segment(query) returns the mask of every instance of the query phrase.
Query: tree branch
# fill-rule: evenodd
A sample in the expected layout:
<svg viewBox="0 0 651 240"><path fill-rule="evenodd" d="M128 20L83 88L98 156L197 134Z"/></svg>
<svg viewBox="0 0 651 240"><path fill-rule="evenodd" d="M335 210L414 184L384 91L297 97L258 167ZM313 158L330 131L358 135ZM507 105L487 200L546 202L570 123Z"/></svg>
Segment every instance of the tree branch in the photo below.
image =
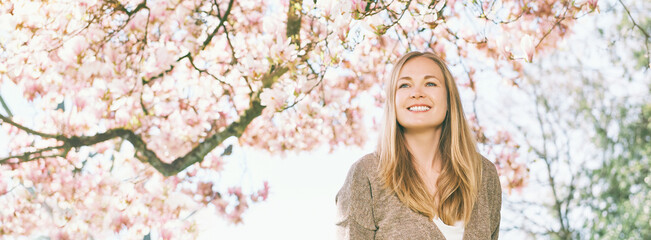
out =
<svg viewBox="0 0 651 240"><path fill-rule="evenodd" d="M243 134L250 122L262 113L264 106L260 105L259 91L255 96L251 103L251 107L241 116L239 120L230 124L226 129L207 138L184 156L176 159L170 163L163 162L152 150L148 149L146 144L141 137L136 134L131 130L121 128L112 130L92 136L80 136L66 137L62 135L55 135L42 133L23 126L0 114L1 120L31 134L40 136L46 138L56 139L63 142L63 145L41 149L36 151L24 153L18 156L11 156L0 160L0 165L11 159L17 158L25 162L37 159L49 157L66 157L68 149L84 146L89 146L115 138L119 137L128 141L133 145L136 151L136 157L140 160L148 163L162 174L166 176L174 175L195 163L202 161L206 155L226 139L232 136L239 137ZM288 71L289 67L279 67L262 77L263 88L269 88L280 77ZM44 156L40 153L56 149L64 149L64 153L50 156Z"/></svg>
<svg viewBox="0 0 651 240"><path fill-rule="evenodd" d="M143 0L143 2L139 3L134 10L130 11L128 11L124 5L123 5L118 1L113 0L107 2L115 6L115 9L121 11L125 13L130 17L139 11L144 8L147 8L146 4L147 2L147 0Z"/></svg>
<svg viewBox="0 0 651 240"><path fill-rule="evenodd" d="M623 7L631 21L634 26L634 27L638 28L645 38L645 46L647 50L647 63L651 63L651 55L649 49L649 39L651 39L651 36L646 32L644 28L643 28L638 24L636 22L626 5L620 0L619 1L619 2ZM644 66L648 68L650 66Z"/></svg>
<svg viewBox="0 0 651 240"><path fill-rule="evenodd" d="M65 157L70 149L66 146L64 145L60 145L62 146L56 146L44 148L36 151L24 153L24 154L16 156L11 156L4 158L0 159L0 164L6 163L7 162L11 159L20 159L19 163L26 162L39 159L54 157L58 156L63 157ZM51 155L43 155L44 152L53 151L51 150L56 150L59 149L64 149L63 153Z"/></svg>
<svg viewBox="0 0 651 240"><path fill-rule="evenodd" d="M289 7L287 14L287 22L286 29L287 37L291 39L291 43L296 45L298 49L300 46L300 30L302 14L301 12L302 0L290 0Z"/></svg>
<svg viewBox="0 0 651 240"><path fill-rule="evenodd" d="M60 135L55 135L43 133L33 130L24 126L20 124L16 123L9 118L4 116L5 115L0 114L0 120L7 123L12 125L22 130L27 132L27 133L39 136L46 138L51 138L59 140L64 140L65 138L64 136Z"/></svg>
<svg viewBox="0 0 651 240"><path fill-rule="evenodd" d="M230 37L229 34L229 33L225 25L224 26L224 30L225 36L229 45L231 52L231 60L230 64L232 65L237 64L239 60L237 58L235 55L235 50Z"/></svg>
<svg viewBox="0 0 651 240"><path fill-rule="evenodd" d="M124 5L117 1L110 1L107 3L112 4L113 4L115 9L119 11L121 11L127 14L127 20L120 26L116 30L111 32L106 36L104 38L100 47L100 49L103 45L105 43L110 39L117 33L123 30L133 18L135 14L139 12L140 10L144 9L151 10L145 5L147 4L147 0L142 0L144 1L139 4L138 4L134 10L130 11L128 11ZM145 32L145 36L147 34L146 30ZM147 25L148 27L148 23L147 21Z"/></svg>
<svg viewBox="0 0 651 240"><path fill-rule="evenodd" d="M543 144L543 149L545 157L541 159L545 162L547 172L547 176L550 186L554 200L553 208L558 216L560 224L560 228L558 232L554 232L563 238L569 237L568 224L565 220L561 207L561 201L557 189L555 178L552 173L552 166L553 162L549 159L548 155L547 142L548 140L546 136L545 131L544 125L545 125L543 117L539 108L539 105L544 104L545 98L542 94L539 94L537 90L537 86L534 85L534 94L536 98L536 117L538 121L541 132Z"/></svg>
<svg viewBox="0 0 651 240"><path fill-rule="evenodd" d="M183 157L178 158L171 163L166 163L161 161L154 152L146 148L144 141L132 132L128 135L126 139L133 144L135 149L137 150L136 157L142 161L147 162L155 168L165 176L170 176L179 172L197 162L201 162L206 155L226 139L232 136L239 137L242 135L251 121L261 114L264 107L260 103L259 92L252 101L251 106L240 118L238 121L232 123L224 130L207 138L199 144ZM269 88L281 76L290 69L286 67L281 67L267 74L262 78L263 88Z"/></svg>
<svg viewBox="0 0 651 240"><path fill-rule="evenodd" d="M535 49L537 49L546 37L558 26L559 26L562 21L566 19L565 16L568 10L568 8L566 7L564 12L563 13L554 24L543 36L539 41L534 48Z"/></svg>
<svg viewBox="0 0 651 240"><path fill-rule="evenodd" d="M220 17L220 22L216 28L215 28L211 34L210 33L204 42L203 42L201 50L204 50L211 41L212 39L220 28L223 26L226 21L229 14L232 8L232 6L234 2L234 0L230 0L229 3L229 4L223 16Z"/></svg>
<svg viewBox="0 0 651 240"><path fill-rule="evenodd" d="M620 0L619 1L619 2L623 7L627 14L630 19L635 27L638 28L645 37L647 41L651 36L645 30L645 29L640 26L640 25L636 23L635 19L634 19L626 5Z"/></svg>
<svg viewBox="0 0 651 240"><path fill-rule="evenodd" d="M8 116L9 117L13 117L13 113L10 110L6 104L5 100L3 98L1 94L0 97L0 102L2 106L6 112Z"/></svg>
<svg viewBox="0 0 651 240"><path fill-rule="evenodd" d="M16 159L31 160L49 157L65 157L69 149L84 146L88 146L119 137L128 141L134 146L136 158L149 164L166 177L176 174L195 163L202 161L205 156L226 139L232 136L239 137L244 133L248 125L257 117L261 115L264 108L261 104L260 95L261 91L254 94L249 107L238 120L232 123L222 131L214 134L208 137L196 146L184 156L176 159L170 163L163 162L153 151L147 148L147 145L142 138L131 130L122 128L114 129L92 136L77 136L67 137L63 135L59 135L47 134L36 131L23 126L0 114L0 120L1 120L31 134L40 136L46 138L56 139L63 142L62 145L38 150L33 152L27 152L20 156L11 156L0 161L0 164L4 163L11 159ZM289 67L285 66L272 66L271 70L260 78L262 84L262 88L269 88L283 75L289 71ZM56 149L64 149L64 154L45 156L39 154L43 152ZM229 8L222 18L222 22L215 30L219 29L225 20L234 0L230 0ZM294 12L301 5L294 5L289 9ZM300 21L287 23L297 25L300 31ZM187 57L192 61L191 56L187 54L176 61ZM212 34L204 43L204 48L209 42ZM160 76L156 76L148 81L142 80L146 83ZM173 67L165 72L172 71Z"/></svg>
<svg viewBox="0 0 651 240"><path fill-rule="evenodd" d="M208 70L198 68L195 64L192 56L189 51L185 56L181 57L180 59L187 57L189 60L191 64L194 69L201 73L204 73L210 76L214 79L223 84L227 85L232 89L234 88L229 84L223 81L216 76L207 71Z"/></svg>
<svg viewBox="0 0 651 240"><path fill-rule="evenodd" d="M223 16L220 17L220 23L206 39L202 45L201 50L204 50L217 32L225 23L232 7L234 0L231 0L227 9ZM175 61L178 62L187 57L190 61L193 67L201 73L205 73L209 75L215 79L223 83L225 83L213 75L209 73L205 70L202 70L196 67L194 63L190 52L189 52L179 58ZM171 64L168 69L155 76L154 76L149 79L142 79L143 84L147 84L154 80L162 77L173 70L175 66ZM218 5L217 7L218 11L219 11ZM226 30L225 26L224 28L225 32Z"/></svg>

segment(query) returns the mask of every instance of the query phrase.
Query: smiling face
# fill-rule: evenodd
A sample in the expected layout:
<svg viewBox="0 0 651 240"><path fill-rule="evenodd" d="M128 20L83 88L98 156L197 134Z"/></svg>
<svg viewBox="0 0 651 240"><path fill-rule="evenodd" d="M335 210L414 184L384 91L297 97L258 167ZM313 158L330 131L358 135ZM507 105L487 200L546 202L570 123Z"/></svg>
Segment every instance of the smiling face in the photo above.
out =
<svg viewBox="0 0 651 240"><path fill-rule="evenodd" d="M444 120L448 109L447 90L444 75L439 65L429 58L420 56L407 60L403 66L398 75L396 86L395 99L395 105L397 121L407 131L419 131L439 128Z"/></svg>

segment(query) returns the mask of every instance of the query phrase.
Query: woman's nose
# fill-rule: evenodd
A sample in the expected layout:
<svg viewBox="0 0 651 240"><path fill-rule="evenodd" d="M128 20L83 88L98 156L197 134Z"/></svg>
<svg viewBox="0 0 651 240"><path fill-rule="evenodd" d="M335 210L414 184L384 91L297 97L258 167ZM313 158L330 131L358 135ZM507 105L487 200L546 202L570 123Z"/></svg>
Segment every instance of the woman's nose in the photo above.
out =
<svg viewBox="0 0 651 240"><path fill-rule="evenodd" d="M413 90L411 94L411 98L420 98L424 97L424 95L422 91L421 92L420 88L417 88Z"/></svg>

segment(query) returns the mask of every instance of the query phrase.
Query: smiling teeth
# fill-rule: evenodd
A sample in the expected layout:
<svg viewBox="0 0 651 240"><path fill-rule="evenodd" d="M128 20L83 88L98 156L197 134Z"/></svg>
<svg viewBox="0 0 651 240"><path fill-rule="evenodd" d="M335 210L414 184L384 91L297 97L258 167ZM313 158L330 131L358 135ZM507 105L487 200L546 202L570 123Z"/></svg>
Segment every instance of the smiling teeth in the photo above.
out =
<svg viewBox="0 0 651 240"><path fill-rule="evenodd" d="M417 107L412 107L408 109L411 111L416 111L420 112L422 111L426 111L430 109L430 107L422 106L415 106Z"/></svg>

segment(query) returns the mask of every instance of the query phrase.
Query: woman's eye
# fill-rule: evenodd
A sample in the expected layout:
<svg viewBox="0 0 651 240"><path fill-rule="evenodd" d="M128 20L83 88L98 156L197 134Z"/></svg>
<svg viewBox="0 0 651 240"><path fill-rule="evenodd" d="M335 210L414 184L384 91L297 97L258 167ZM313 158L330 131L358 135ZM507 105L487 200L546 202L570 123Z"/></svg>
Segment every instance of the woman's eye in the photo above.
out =
<svg viewBox="0 0 651 240"><path fill-rule="evenodd" d="M430 82L426 84L429 86L438 86L434 83Z"/></svg>
<svg viewBox="0 0 651 240"><path fill-rule="evenodd" d="M407 84L402 84L398 86L400 87L398 88L403 88L404 85L405 87L409 85Z"/></svg>

